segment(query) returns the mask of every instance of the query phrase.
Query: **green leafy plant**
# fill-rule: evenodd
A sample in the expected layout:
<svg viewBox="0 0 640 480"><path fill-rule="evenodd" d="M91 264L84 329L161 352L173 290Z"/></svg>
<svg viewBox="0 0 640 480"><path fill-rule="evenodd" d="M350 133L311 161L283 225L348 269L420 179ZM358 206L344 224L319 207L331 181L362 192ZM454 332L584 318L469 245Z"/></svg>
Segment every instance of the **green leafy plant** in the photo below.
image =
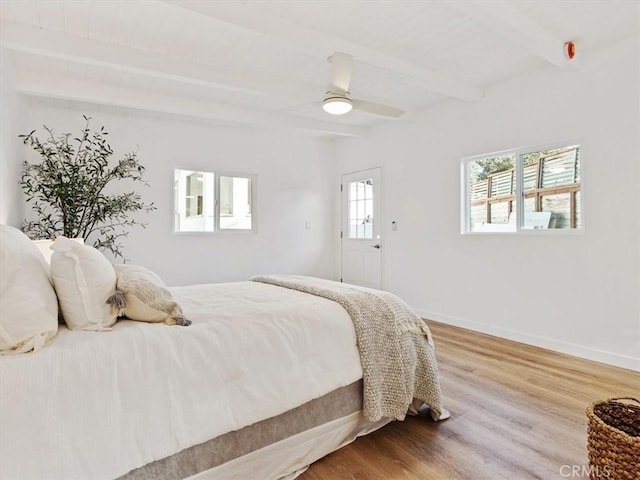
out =
<svg viewBox="0 0 640 480"><path fill-rule="evenodd" d="M470 167L471 169L471 174L473 181L479 181L487 179L492 174L512 169L515 167L515 159L512 157L493 157L475 161L471 163Z"/></svg>
<svg viewBox="0 0 640 480"><path fill-rule="evenodd" d="M148 185L143 176L145 169L139 162L135 151L129 152L113 165L109 165L113 150L106 140L107 133L102 126L99 131L92 131L89 125L91 118L84 116L86 123L80 137L73 137L69 132L57 137L52 129L42 126L47 133L47 139L41 142L34 130L26 135L20 135L24 143L43 157L40 163L24 162L20 184L38 218L31 221L24 220L22 229L32 239L45 239L63 235L69 238L83 238L88 245L92 239L94 247L111 252L114 257L124 257L120 240L128 235L128 229L133 226L140 226L144 228L147 224L130 217L137 212L150 212L156 209L153 203L145 204L140 195L134 192L122 193L107 193L106 188L116 181L126 180Z"/></svg>

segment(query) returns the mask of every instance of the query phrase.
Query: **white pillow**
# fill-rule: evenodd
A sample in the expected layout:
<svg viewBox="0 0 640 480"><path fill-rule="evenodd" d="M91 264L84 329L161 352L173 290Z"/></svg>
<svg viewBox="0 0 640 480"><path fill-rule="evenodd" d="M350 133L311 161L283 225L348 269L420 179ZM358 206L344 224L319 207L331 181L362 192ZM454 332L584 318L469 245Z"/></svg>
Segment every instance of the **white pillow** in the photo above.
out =
<svg viewBox="0 0 640 480"><path fill-rule="evenodd" d="M55 240L31 240L36 246L42 254L48 266L50 265L51 259L53 252L51 248ZM85 243L83 238L73 238L71 239L81 244Z"/></svg>
<svg viewBox="0 0 640 480"><path fill-rule="evenodd" d="M60 235L51 247L54 252L51 258L50 273L58 298L64 321L70 329L95 330L107 330L115 323L116 317L112 315L106 301L115 292L116 274L111 264L102 253L93 247L87 245L83 245Z"/></svg>
<svg viewBox="0 0 640 480"><path fill-rule="evenodd" d="M46 263L38 249L27 236L17 229L3 224L0 229L0 354L21 353L39 349L56 335L58 324L58 306L55 292L51 284Z"/></svg>

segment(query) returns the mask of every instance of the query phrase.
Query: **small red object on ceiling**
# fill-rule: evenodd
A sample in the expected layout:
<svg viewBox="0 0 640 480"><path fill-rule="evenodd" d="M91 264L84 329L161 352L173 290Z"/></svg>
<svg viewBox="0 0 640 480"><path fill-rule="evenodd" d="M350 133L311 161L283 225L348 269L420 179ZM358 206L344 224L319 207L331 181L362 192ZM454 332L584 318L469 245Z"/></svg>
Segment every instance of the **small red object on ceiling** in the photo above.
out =
<svg viewBox="0 0 640 480"><path fill-rule="evenodd" d="M576 44L570 41L564 44L564 49L566 57L570 60L573 59L576 53Z"/></svg>

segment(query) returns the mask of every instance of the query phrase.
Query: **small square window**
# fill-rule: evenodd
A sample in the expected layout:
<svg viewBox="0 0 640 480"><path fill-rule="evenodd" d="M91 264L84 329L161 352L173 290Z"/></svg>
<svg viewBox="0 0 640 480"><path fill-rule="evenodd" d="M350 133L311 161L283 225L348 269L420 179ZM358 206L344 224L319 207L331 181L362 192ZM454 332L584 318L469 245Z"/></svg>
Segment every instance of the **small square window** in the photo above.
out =
<svg viewBox="0 0 640 480"><path fill-rule="evenodd" d="M255 216L251 214L254 208L253 203L255 199L255 175L227 175L210 172L176 169L174 184L175 201L174 232L212 232L218 230L248 230L255 231Z"/></svg>

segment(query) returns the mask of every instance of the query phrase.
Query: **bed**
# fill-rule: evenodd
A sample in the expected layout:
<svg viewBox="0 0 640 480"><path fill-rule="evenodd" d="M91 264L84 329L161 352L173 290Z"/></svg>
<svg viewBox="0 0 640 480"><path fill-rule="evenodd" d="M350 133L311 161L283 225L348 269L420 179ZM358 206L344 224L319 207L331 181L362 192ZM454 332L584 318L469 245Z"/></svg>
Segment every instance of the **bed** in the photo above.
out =
<svg viewBox="0 0 640 480"><path fill-rule="evenodd" d="M172 295L192 324L187 327L171 327L164 324L118 320L108 332L73 330L61 325L54 339L33 353L0 356L0 477L4 479L246 479L294 479L312 462L363 435L378 429L426 401L435 420L449 416L442 404L432 343L427 327L421 322L420 332L407 333L410 328L402 319L395 327L399 338L413 338L399 352L399 362L413 365L405 381L392 367L377 368L378 354L393 356L391 334L380 335L367 317L406 314L403 302L389 294L312 278L288 276L266 276L240 282L169 288ZM388 402L388 396L402 397L400 401ZM363 346L371 354L363 358Z"/></svg>

